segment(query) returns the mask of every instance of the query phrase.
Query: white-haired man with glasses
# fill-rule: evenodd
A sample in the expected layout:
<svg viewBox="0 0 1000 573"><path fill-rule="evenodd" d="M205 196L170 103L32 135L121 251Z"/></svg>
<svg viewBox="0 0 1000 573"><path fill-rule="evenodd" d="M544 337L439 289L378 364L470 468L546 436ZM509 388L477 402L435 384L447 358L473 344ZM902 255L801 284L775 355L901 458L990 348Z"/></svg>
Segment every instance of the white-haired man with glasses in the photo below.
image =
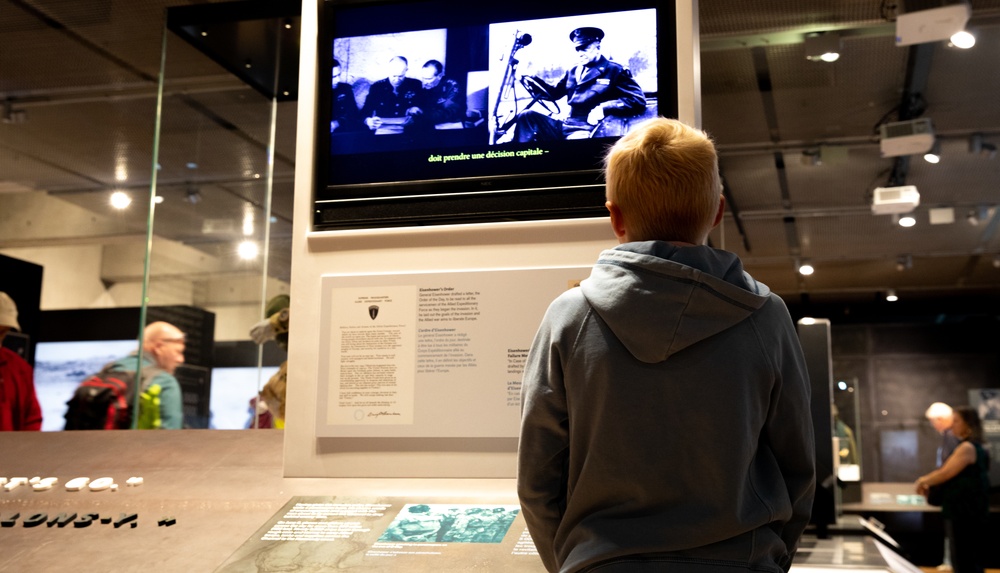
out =
<svg viewBox="0 0 1000 573"><path fill-rule="evenodd" d="M166 322L158 321L149 324L144 330L143 341L142 369L143 373L137 427L141 429L181 429L183 425L183 403L181 387L174 375L178 366L184 363L184 355L186 339L185 334L175 326ZM136 351L116 361L111 370L135 372L138 363Z"/></svg>

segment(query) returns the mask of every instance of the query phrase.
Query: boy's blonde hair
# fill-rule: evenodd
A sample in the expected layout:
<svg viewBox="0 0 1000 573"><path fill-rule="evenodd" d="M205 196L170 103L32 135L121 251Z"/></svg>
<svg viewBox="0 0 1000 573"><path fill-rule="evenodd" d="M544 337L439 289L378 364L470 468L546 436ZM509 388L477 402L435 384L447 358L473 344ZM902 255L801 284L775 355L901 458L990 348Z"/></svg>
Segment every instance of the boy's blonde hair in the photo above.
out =
<svg viewBox="0 0 1000 573"><path fill-rule="evenodd" d="M644 122L616 142L605 158L606 198L618 206L628 226L629 238L634 241L667 240L701 243L711 229L719 207L719 199L722 189L715 147L708 135L679 121L660 117Z"/></svg>

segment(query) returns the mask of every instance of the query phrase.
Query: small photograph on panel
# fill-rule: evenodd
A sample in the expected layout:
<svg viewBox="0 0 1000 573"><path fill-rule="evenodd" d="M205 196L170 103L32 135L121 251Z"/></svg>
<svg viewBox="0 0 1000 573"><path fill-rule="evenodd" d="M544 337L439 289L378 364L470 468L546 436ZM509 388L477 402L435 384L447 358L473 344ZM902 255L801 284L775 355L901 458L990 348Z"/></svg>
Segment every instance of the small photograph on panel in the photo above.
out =
<svg viewBox="0 0 1000 573"><path fill-rule="evenodd" d="M619 137L628 131L631 124L657 115L657 38L655 9L646 9L499 23L490 26L490 94L494 99L490 130L492 144L521 143L593 138Z"/></svg>
<svg viewBox="0 0 1000 573"><path fill-rule="evenodd" d="M520 510L519 505L492 505L406 504L386 530L379 538L379 542L397 541L401 542L478 543L501 543Z"/></svg>

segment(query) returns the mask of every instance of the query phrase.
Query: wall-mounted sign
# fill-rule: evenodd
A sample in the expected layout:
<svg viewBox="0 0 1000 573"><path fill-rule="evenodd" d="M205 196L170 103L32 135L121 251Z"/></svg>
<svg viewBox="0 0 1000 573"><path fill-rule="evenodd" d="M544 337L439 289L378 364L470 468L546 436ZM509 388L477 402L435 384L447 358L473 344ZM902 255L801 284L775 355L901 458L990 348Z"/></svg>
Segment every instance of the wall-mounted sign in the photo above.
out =
<svg viewBox="0 0 1000 573"><path fill-rule="evenodd" d="M322 289L317 437L517 437L519 429L521 376L528 350L545 310L554 298L589 275L589 267L375 275L323 276Z"/></svg>

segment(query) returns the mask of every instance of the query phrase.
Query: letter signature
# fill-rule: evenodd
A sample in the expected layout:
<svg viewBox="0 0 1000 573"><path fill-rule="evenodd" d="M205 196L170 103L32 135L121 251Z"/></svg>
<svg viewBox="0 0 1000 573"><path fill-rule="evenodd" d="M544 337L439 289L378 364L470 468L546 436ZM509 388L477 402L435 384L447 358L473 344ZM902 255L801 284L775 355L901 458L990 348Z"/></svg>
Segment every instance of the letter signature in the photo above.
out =
<svg viewBox="0 0 1000 573"><path fill-rule="evenodd" d="M401 413L395 412L380 411L378 412L369 412L366 417L373 417L377 418L383 416L401 416Z"/></svg>

